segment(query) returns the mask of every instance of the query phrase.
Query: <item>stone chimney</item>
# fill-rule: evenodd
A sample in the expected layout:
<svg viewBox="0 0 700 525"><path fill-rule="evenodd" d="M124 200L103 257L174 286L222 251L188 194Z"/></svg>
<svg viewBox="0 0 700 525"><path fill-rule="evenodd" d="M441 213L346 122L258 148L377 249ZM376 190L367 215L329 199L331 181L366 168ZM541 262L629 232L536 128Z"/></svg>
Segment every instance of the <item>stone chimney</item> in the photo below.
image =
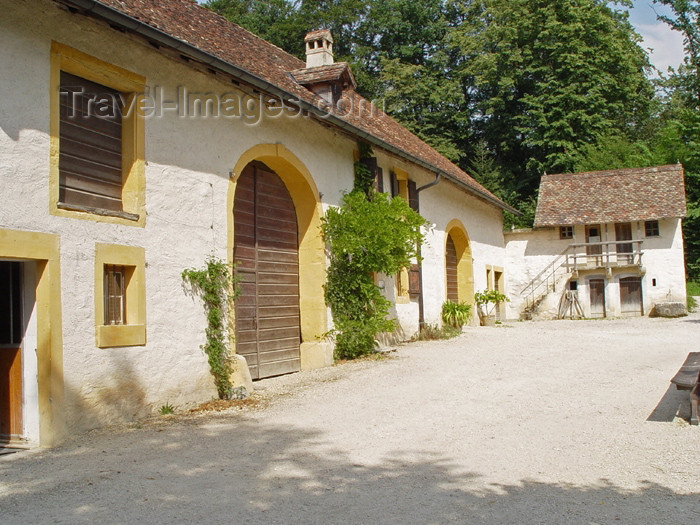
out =
<svg viewBox="0 0 700 525"><path fill-rule="evenodd" d="M333 52L332 48L333 40L329 30L324 29L310 32L305 36L306 52L306 67L310 68L334 64Z"/></svg>

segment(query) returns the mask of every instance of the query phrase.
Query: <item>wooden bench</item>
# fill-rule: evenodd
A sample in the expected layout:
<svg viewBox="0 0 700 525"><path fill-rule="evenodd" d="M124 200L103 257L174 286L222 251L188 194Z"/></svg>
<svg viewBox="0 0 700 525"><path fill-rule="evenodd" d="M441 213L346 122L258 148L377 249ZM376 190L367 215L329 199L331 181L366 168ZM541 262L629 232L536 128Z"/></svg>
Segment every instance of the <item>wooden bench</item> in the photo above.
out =
<svg viewBox="0 0 700 525"><path fill-rule="evenodd" d="M690 390L691 417L690 421L691 425L699 425L698 414L698 407L700 396L700 352L691 352L675 376L671 379L671 383L675 384L678 390Z"/></svg>

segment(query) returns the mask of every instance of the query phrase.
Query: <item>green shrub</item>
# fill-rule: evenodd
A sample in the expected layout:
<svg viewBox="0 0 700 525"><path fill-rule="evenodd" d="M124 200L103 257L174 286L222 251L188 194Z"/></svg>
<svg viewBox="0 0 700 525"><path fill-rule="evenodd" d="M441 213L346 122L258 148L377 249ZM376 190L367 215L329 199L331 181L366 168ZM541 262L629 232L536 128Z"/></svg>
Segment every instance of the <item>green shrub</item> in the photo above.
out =
<svg viewBox="0 0 700 525"><path fill-rule="evenodd" d="M354 191L343 196L340 207L329 209L322 220L322 231L329 250L329 265L325 294L326 302L331 309L335 328L326 335L335 339L335 357L341 359L350 359L375 352L378 345L376 339L377 333L394 331L396 322L387 318L391 304L382 294L380 289L374 282L373 274L382 273L390 276L409 266L418 253L417 247L423 242L421 228L427 222L400 197L392 198L386 194L373 192L366 186L370 180L364 170L360 168Z"/></svg>
<svg viewBox="0 0 700 525"><path fill-rule="evenodd" d="M173 414L174 412L174 408L169 402L164 405L160 407L160 414L162 415L166 415Z"/></svg>
<svg viewBox="0 0 700 525"><path fill-rule="evenodd" d="M454 302L450 300L446 300L442 306L441 317L444 324L456 328L460 328L467 323L471 316L471 305L465 302Z"/></svg>
<svg viewBox="0 0 700 525"><path fill-rule="evenodd" d="M509 299L502 293L496 290L483 290L485 291L475 293L474 298L478 308L485 315L489 315L496 307L496 306L502 302L509 302ZM488 305L490 304L494 305L489 309Z"/></svg>

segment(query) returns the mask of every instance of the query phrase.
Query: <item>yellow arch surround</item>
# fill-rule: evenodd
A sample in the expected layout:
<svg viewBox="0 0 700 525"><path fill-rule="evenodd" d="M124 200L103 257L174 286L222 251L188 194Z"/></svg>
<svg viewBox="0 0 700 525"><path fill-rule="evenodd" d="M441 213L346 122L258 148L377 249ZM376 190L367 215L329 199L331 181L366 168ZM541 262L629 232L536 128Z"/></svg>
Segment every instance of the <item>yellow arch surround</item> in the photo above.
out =
<svg viewBox="0 0 700 525"><path fill-rule="evenodd" d="M59 236L51 234L0 229L0 257L36 261L36 268L37 354L37 376L39 403L39 444L43 447L52 447L59 443L65 435L64 407L63 358L61 315L61 297Z"/></svg>
<svg viewBox="0 0 700 525"><path fill-rule="evenodd" d="M234 238L233 206L237 181L244 168L252 161L260 161L276 172L285 184L293 200L297 215L299 242L299 284L301 331L301 369L316 368L332 364L332 351L329 344L319 340L328 329L323 285L326 281L326 266L324 244L321 234L321 217L323 213L318 191L310 173L303 163L289 150L281 144L259 144L243 153L235 165L229 186L227 199L228 221L228 258L232 259Z"/></svg>
<svg viewBox="0 0 700 525"><path fill-rule="evenodd" d="M459 301L466 302L470 304L474 304L474 280L471 248L469 238L466 229L458 219L452 219L445 228L446 233L444 242L445 246L443 253L446 253L447 237L451 237L455 245L457 256L458 297Z"/></svg>

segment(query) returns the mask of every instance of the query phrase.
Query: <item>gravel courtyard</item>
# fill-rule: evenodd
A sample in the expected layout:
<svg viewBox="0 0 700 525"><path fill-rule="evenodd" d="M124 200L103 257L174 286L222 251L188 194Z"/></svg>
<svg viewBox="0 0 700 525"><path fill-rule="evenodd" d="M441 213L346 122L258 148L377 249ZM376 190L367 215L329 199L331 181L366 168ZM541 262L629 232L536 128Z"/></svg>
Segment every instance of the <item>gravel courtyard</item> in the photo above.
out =
<svg viewBox="0 0 700 525"><path fill-rule="evenodd" d="M0 457L0 524L75 523L353 524L528 523L629 523L700 524L700 427L690 427L688 395L668 386L689 351L700 350L700 315L680 319L640 319L585 321L518 322L491 328L470 328L456 340L401 345L382 360L362 361L260 381L252 404L224 411L160 416L137 424L92 432L59 449L21 452Z"/></svg>

